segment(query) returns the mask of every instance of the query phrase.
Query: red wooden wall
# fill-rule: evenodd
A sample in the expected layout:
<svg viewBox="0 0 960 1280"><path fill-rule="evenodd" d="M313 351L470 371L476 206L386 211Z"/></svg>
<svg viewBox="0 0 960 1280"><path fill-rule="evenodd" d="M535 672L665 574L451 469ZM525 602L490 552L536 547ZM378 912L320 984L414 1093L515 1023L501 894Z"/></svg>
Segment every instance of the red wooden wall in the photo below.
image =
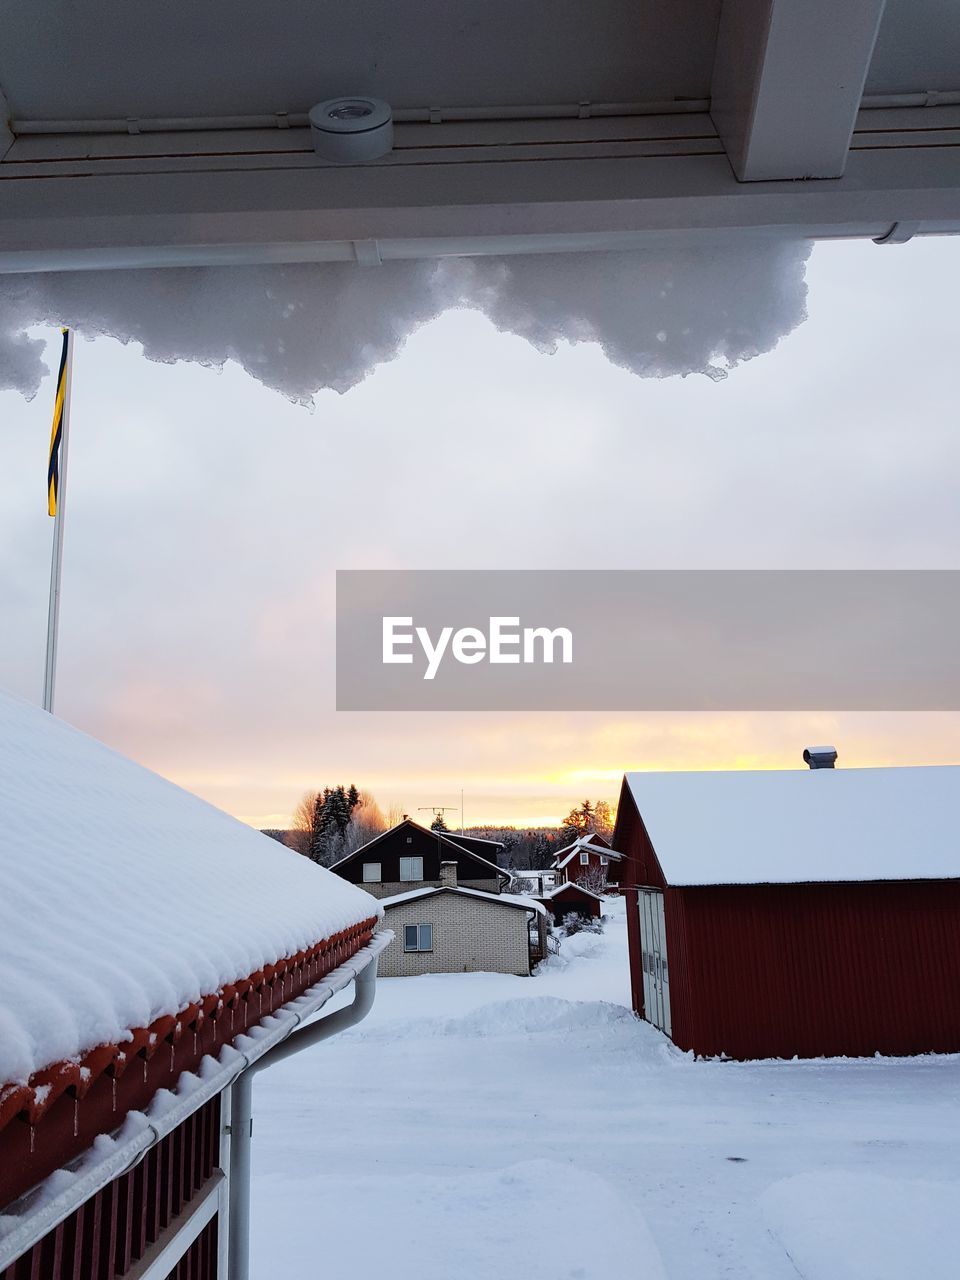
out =
<svg viewBox="0 0 960 1280"><path fill-rule="evenodd" d="M216 1097L188 1118L146 1153L141 1163L106 1186L3 1272L0 1280L119 1280L203 1187L219 1163L220 1137L220 1098ZM171 1274L170 1280L217 1280L217 1218L212 1219Z"/></svg>
<svg viewBox="0 0 960 1280"><path fill-rule="evenodd" d="M704 1055L726 1055L734 1058L893 1055L960 1051L960 881L890 881L857 883L684 887L668 887L629 790L623 787L613 847L626 854L624 869L633 1006L644 1014L637 894L629 890L642 885L664 890L673 1038L680 1047Z"/></svg>
<svg viewBox="0 0 960 1280"><path fill-rule="evenodd" d="M960 881L885 882L672 889L664 906L674 921L668 927L675 1040L700 1054L726 1054L732 1058L891 1055L960 1051Z"/></svg>

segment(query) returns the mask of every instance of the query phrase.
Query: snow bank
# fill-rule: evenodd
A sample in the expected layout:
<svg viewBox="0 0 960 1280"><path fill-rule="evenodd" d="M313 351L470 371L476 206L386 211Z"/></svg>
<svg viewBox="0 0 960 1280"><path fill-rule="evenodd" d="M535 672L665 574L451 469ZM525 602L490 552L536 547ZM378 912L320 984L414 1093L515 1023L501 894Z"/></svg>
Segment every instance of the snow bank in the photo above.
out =
<svg viewBox="0 0 960 1280"><path fill-rule="evenodd" d="M18 1082L55 1061L76 1057L99 1044L124 1041L128 1032L283 958L378 913L377 903L369 895L35 707L0 692L0 1083Z"/></svg>
<svg viewBox="0 0 960 1280"><path fill-rule="evenodd" d="M805 318L807 243L762 240L733 246L622 253L569 254L386 263L374 269L343 263L38 274L0 277L0 387L34 395L44 374L43 344L24 332L32 324L68 324L87 336L106 335L142 343L148 359L163 362L187 360L218 367L233 359L260 382L305 403L321 388L347 391L383 362L392 360L419 325L454 307L480 309L502 330L521 336L541 351L554 352L562 341L598 343L610 361L641 376L658 378L700 372L717 379L741 362L771 349Z"/></svg>
<svg viewBox="0 0 960 1280"><path fill-rule="evenodd" d="M942 1182L836 1171L803 1173L777 1182L760 1197L765 1218L799 1272L807 1280L899 1280L921 1275L926 1280L954 1280L960 1257L960 1181Z"/></svg>
<svg viewBox="0 0 960 1280"><path fill-rule="evenodd" d="M706 772L630 773L625 778L668 882L675 885L819 882L960 878L960 843L956 836L956 816L960 803L960 765L858 769Z"/></svg>

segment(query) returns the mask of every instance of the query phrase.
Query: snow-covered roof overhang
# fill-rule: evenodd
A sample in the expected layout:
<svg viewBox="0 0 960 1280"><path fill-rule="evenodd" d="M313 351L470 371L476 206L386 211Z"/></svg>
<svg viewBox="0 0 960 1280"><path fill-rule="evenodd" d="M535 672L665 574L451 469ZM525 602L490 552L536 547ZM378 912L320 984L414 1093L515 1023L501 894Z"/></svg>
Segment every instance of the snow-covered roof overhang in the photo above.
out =
<svg viewBox="0 0 960 1280"><path fill-rule="evenodd" d="M369 932L381 912L372 896L31 705L0 692L0 1054L0 1085L24 1086L44 1069L80 1063L91 1050L103 1051L99 1070L156 1042L157 1021L183 1021L183 1015L211 1017L229 987L271 979L293 960L302 967L318 961L327 943L362 925ZM42 1108L50 1098L49 1089L30 1104Z"/></svg>
<svg viewBox="0 0 960 1280"><path fill-rule="evenodd" d="M360 10L343 2L320 6L301 0L239 10L223 0L186 8L173 23L164 9L105 0L70 8L39 0L5 13L0 75L7 124L0 142L0 269L8 271L282 261L380 261L448 255L575 251L744 236L904 238L960 230L960 9L934 0L682 0L670 5L611 0L585 5L468 0L452 8L432 0L416 12L378 0ZM305 112L322 98L359 92L385 98L395 110L396 142L391 154L365 165L330 167L313 153Z"/></svg>
<svg viewBox="0 0 960 1280"><path fill-rule="evenodd" d="M853 769L628 773L625 781L668 884L678 886L960 879L960 843L955 832L960 803L960 765Z"/></svg>

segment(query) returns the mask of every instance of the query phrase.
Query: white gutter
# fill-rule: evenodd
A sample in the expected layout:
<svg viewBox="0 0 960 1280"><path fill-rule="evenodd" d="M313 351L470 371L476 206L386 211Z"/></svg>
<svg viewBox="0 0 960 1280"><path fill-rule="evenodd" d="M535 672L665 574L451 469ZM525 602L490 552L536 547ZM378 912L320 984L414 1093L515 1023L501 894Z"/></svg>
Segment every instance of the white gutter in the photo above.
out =
<svg viewBox="0 0 960 1280"><path fill-rule="evenodd" d="M448 123L452 122L606 118L709 113L712 100L705 98L650 101L596 103L587 101L566 104L400 108L392 111L395 123ZM306 128L309 122L307 113L282 111L271 113L211 117L193 116L182 117L63 119L11 119L8 126L14 136L58 134L125 134L282 128ZM960 104L960 91L929 90L913 93L866 95L861 101L860 110Z"/></svg>
<svg viewBox="0 0 960 1280"><path fill-rule="evenodd" d="M250 1196L253 1120L252 1100L253 1078L259 1071L352 1027L366 1017L375 1000L378 955L394 937L388 930L377 934L367 950L377 949L355 976L355 995L352 1004L295 1031L247 1067L233 1083L231 1095L229 1203L229 1280L248 1280L250 1247Z"/></svg>
<svg viewBox="0 0 960 1280"><path fill-rule="evenodd" d="M241 1074L273 1052L309 1018L320 1010L333 996L355 981L366 988L375 982L377 957L394 937L389 931L378 932L368 945L314 986L278 1009L221 1050L219 1058L202 1058L197 1074L183 1073L171 1107L158 1106L156 1098L133 1132L124 1138L124 1133L141 1113L131 1111L114 1139L115 1147L104 1156L89 1151L65 1168L72 1180L64 1187L64 1170L60 1170L5 1209L0 1218L0 1273L107 1184L137 1165L148 1151L198 1109L234 1083ZM322 1028L341 1015L334 1013L316 1025ZM184 1091L184 1081L197 1084ZM54 1179L58 1190L47 1190Z"/></svg>

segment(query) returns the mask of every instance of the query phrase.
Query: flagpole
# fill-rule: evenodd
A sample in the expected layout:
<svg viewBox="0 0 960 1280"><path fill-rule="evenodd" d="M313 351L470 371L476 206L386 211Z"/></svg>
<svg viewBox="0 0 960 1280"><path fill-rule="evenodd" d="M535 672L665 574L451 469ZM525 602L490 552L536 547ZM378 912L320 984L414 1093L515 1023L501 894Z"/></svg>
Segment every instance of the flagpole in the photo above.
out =
<svg viewBox="0 0 960 1280"><path fill-rule="evenodd" d="M52 713L53 709L59 624L64 527L73 357L74 335L71 329L66 334L67 349L65 372L61 439L59 454L59 469L54 526L49 598L43 701L43 709Z"/></svg>

